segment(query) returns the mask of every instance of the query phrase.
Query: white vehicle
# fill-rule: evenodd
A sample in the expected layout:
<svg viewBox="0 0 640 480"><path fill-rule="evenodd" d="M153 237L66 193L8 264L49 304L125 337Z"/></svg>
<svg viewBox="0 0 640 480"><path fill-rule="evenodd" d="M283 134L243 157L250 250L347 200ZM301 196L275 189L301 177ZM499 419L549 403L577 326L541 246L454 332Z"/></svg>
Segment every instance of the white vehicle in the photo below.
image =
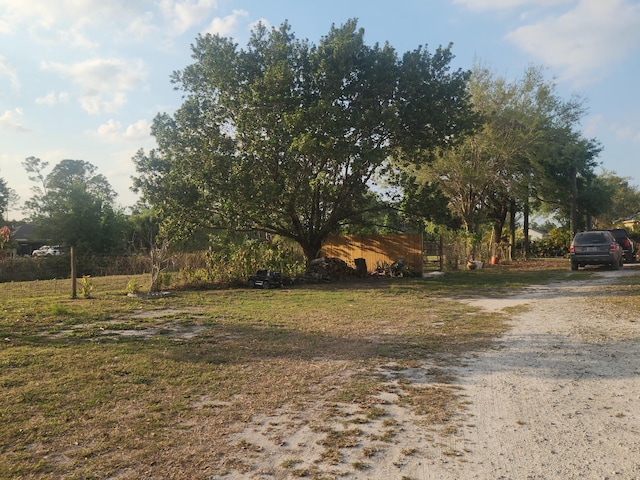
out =
<svg viewBox="0 0 640 480"><path fill-rule="evenodd" d="M46 256L47 252L51 247L47 245L44 245L37 249L32 252L32 256L37 257Z"/></svg>
<svg viewBox="0 0 640 480"><path fill-rule="evenodd" d="M36 257L51 256L56 256L62 254L62 250L60 246L53 246L44 245L32 253L32 256Z"/></svg>

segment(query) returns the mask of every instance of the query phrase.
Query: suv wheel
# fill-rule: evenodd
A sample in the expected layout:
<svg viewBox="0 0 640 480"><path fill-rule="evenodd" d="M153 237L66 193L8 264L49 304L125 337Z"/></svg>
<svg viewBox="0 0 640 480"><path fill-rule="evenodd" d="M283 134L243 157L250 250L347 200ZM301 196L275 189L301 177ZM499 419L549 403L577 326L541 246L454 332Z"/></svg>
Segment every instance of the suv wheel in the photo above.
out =
<svg viewBox="0 0 640 480"><path fill-rule="evenodd" d="M268 281L263 281L262 288L265 289L269 289L270 287L270 285Z"/></svg>

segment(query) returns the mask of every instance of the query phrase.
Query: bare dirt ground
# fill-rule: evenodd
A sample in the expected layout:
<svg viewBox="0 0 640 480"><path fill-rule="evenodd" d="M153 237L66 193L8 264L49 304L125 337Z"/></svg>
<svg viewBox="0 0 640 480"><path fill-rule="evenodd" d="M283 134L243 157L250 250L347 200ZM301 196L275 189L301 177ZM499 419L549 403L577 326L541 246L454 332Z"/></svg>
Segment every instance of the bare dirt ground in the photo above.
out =
<svg viewBox="0 0 640 480"><path fill-rule="evenodd" d="M603 271L586 280L530 288L523 294L508 298L477 298L467 301L482 308L496 311L519 305L527 306L512 316L510 330L497 341L493 349L466 358L463 365L447 369L465 402L465 407L453 429L431 427L398 402L398 392L392 389L379 397L386 415L356 426L360 431L351 445L347 439L343 446L343 461L330 468L322 457L322 440L328 433L314 430L314 417L323 407L310 405L303 411L275 412L269 417L252 419L233 441L247 443L246 461L255 466L250 473L233 472L220 478L287 479L308 476L315 478L381 479L457 479L640 479L640 312L630 311L621 316L613 316L592 297L599 285L608 283L611 276L640 275L640 268L633 266L614 272ZM405 389L407 377L413 386L432 385L444 374L441 365L425 364L402 372ZM357 428L345 421L337 430L344 431ZM399 385L389 369L389 384ZM358 413L345 411L344 418Z"/></svg>

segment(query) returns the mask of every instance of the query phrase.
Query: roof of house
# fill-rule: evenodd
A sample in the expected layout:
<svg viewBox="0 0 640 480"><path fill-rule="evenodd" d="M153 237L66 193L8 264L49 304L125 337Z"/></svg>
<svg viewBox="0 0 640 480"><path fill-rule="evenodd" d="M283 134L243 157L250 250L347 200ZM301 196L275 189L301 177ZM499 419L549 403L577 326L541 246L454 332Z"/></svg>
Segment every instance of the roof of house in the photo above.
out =
<svg viewBox="0 0 640 480"><path fill-rule="evenodd" d="M35 232L35 225L30 223L21 224L16 226L11 235L16 241L21 242L38 241L39 239Z"/></svg>

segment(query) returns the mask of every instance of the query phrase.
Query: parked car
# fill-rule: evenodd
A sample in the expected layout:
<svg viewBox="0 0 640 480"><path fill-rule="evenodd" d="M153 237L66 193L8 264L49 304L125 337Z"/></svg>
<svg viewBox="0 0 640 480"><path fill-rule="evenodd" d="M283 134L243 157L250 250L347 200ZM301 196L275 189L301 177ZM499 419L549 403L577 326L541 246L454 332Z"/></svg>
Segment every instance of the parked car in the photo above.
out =
<svg viewBox="0 0 640 480"><path fill-rule="evenodd" d="M575 235L570 247L571 269L576 270L587 265L608 265L615 270L619 269L623 264L623 253L622 248L610 231L606 230L597 230L580 232Z"/></svg>
<svg viewBox="0 0 640 480"><path fill-rule="evenodd" d="M51 247L47 245L44 245L37 249L32 252L32 256L37 257L46 256L47 252Z"/></svg>
<svg viewBox="0 0 640 480"><path fill-rule="evenodd" d="M622 228L617 228L609 230L613 235L618 243L620 244L623 251L624 262L629 263L635 262L636 259L637 247L636 243L631 239L626 229Z"/></svg>
<svg viewBox="0 0 640 480"><path fill-rule="evenodd" d="M284 283L280 271L258 270L256 274L249 277L248 282L248 286L251 288L260 287L258 288L268 289L274 287L282 287Z"/></svg>
<svg viewBox="0 0 640 480"><path fill-rule="evenodd" d="M61 255L63 252L61 246L52 246L44 245L32 253L32 256L37 257L50 256L54 256Z"/></svg>

